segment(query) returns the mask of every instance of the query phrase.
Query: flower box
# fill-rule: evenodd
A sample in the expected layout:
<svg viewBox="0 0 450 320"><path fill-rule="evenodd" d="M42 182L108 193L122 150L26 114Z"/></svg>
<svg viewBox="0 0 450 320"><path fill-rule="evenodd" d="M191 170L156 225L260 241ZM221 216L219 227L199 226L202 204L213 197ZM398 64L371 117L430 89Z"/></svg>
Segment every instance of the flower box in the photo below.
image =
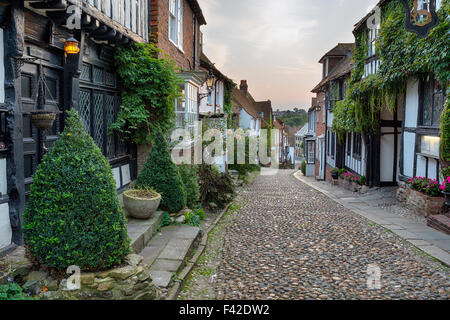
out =
<svg viewBox="0 0 450 320"><path fill-rule="evenodd" d="M445 202L445 198L441 197L436 197L430 196L418 191L408 187L406 194L406 198L405 202L406 206L413 210L417 214L425 217L429 217L429 216L442 214Z"/></svg>

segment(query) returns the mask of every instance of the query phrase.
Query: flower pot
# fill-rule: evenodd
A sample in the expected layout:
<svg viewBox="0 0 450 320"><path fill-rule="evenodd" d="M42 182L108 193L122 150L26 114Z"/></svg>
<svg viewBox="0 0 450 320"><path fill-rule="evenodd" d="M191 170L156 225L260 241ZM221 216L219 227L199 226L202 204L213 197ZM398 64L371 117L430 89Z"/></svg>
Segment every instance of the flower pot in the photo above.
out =
<svg viewBox="0 0 450 320"><path fill-rule="evenodd" d="M338 172L332 172L331 175L334 180L338 180L339 176Z"/></svg>
<svg viewBox="0 0 450 320"><path fill-rule="evenodd" d="M137 219L150 219L157 210L160 204L162 198L160 194L153 194L150 196L140 193L139 190L128 190L123 194L123 198L124 206L130 216Z"/></svg>
<svg viewBox="0 0 450 320"><path fill-rule="evenodd" d="M34 112L33 112L31 117L32 123L35 127L41 130L47 130L51 128L56 118L56 113L54 112L38 111Z"/></svg>

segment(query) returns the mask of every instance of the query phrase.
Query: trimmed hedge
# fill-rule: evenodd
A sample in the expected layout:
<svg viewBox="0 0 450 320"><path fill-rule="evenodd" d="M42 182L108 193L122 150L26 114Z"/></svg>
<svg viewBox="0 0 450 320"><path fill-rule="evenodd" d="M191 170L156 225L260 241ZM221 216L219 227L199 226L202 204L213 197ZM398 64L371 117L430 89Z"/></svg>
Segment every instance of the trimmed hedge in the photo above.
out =
<svg viewBox="0 0 450 320"><path fill-rule="evenodd" d="M127 234L126 219L119 201L110 165L92 139L85 130L76 111L68 111L67 127L46 155L35 173L30 196L24 216L24 237L28 255L38 263L47 267L64 271L69 265L77 265L83 270L102 270L121 264L124 258L130 251L130 241Z"/></svg>
<svg viewBox="0 0 450 320"><path fill-rule="evenodd" d="M155 143L139 176L136 183L136 189L150 189L152 188L162 195L162 200L160 206L163 210L175 213L185 208L186 204L186 191L177 166L173 163L167 140L160 131L155 136Z"/></svg>

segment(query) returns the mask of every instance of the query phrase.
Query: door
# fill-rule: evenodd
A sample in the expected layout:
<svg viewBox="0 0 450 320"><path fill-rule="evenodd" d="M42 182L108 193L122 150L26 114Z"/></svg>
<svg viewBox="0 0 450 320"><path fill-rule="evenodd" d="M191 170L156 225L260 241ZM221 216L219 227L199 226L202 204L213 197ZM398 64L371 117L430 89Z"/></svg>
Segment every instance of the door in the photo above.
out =
<svg viewBox="0 0 450 320"><path fill-rule="evenodd" d="M320 139L319 144L319 179L324 179L324 164L325 148L325 144L324 139Z"/></svg>
<svg viewBox="0 0 450 320"><path fill-rule="evenodd" d="M45 139L42 131L32 126L31 115L32 111L40 109L57 109L62 110L63 72L61 67L55 66L42 59L36 59L35 62L26 63L22 68L21 77L21 89L23 117L23 135L24 157L24 172L26 197L28 197L33 179L33 175L44 154L44 141L46 148L50 148L58 136L61 126L61 116L58 115L53 127L46 132Z"/></svg>

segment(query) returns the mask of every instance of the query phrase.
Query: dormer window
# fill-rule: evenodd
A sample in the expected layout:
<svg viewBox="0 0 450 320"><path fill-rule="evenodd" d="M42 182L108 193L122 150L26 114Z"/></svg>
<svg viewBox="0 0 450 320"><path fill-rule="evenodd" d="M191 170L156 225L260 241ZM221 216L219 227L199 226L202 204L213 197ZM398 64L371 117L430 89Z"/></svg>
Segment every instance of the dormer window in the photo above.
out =
<svg viewBox="0 0 450 320"><path fill-rule="evenodd" d="M169 11L169 37L170 41L174 43L179 49L183 49L183 0L170 0Z"/></svg>

